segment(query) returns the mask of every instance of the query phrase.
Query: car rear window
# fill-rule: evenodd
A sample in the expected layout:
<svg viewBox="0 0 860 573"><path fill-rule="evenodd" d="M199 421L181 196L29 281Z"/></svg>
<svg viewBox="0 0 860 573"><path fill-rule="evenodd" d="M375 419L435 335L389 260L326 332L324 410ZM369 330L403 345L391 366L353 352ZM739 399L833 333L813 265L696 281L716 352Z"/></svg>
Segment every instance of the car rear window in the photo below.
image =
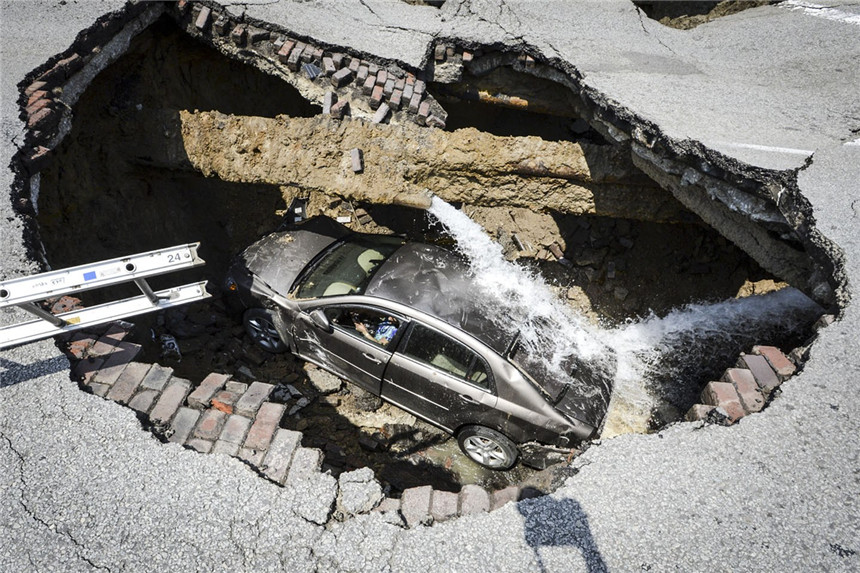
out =
<svg viewBox="0 0 860 573"><path fill-rule="evenodd" d="M302 299L362 293L381 264L406 242L399 237L364 235L355 235L336 245L324 255L302 280L296 292L296 297Z"/></svg>

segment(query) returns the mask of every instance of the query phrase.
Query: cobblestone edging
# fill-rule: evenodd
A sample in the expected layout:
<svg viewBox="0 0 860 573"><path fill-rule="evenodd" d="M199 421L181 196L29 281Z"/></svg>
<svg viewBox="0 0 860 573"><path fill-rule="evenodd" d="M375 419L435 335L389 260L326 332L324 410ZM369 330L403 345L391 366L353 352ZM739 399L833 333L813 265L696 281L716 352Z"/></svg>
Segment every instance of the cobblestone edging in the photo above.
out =
<svg viewBox="0 0 860 573"><path fill-rule="evenodd" d="M101 335L79 332L70 337L66 352L74 362L71 373L92 393L130 407L144 419L154 433L167 441L185 446L205 454L223 454L239 458L269 480L298 491L300 501L296 511L305 518L320 524L364 513L381 512L392 522L408 527L445 521L463 515L491 511L509 502L541 495L536 489L511 486L493 493L475 485L465 485L459 493L435 490L430 485L406 489L399 499L384 496L382 487L369 467L342 473L337 479L322 471L323 453L320 449L301 447L302 433L278 427L281 419L288 412L286 404L269 401L276 386L262 382L242 383L225 374L211 373L195 387L192 381L174 376L172 368L134 361L141 349L140 345L126 341L131 324L119 322L110 325ZM301 400L296 391L292 398Z"/></svg>
<svg viewBox="0 0 860 573"><path fill-rule="evenodd" d="M278 31L269 23L265 29L230 14L226 8L214 3L202 3L179 0L170 13L187 34L211 45L222 52L278 75L300 90L307 99L321 105L325 114L338 118L353 115L369 118L374 123L410 121L423 126L445 128L447 113L427 90L427 75L421 71L407 71L396 65L386 65L366 59L343 48L325 46ZM436 48L435 61L455 71L461 69L464 61L471 61L472 54L441 44Z"/></svg>

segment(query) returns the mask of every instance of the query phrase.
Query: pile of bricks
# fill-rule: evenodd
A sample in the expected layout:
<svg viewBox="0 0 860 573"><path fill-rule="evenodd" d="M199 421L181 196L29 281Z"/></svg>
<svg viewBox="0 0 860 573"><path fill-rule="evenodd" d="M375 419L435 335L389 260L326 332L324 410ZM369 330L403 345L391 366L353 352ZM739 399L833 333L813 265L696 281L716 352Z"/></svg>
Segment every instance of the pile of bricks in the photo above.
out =
<svg viewBox="0 0 860 573"><path fill-rule="evenodd" d="M315 479L331 486L315 489L310 494L317 507L304 516L322 524L329 519L345 490L354 491L354 475L362 470L342 473L339 480L321 472L323 453L319 449L301 447L302 433L279 427L287 405L268 400L275 389L273 385L255 381L249 384L231 380L229 375L211 372L196 388L189 380L174 376L172 368L134 361L142 349L139 345L125 340L133 325L123 322L112 323L103 333L78 332L69 339L67 353L74 360L73 373L85 388L97 395L130 407L148 420L154 432L171 442L183 445L201 453L224 454L240 458L273 482L302 491L302 486ZM458 516L494 510L509 502L541 495L537 490L513 486L491 493L476 485L467 485L458 493L435 490L430 485L406 489L400 499L383 496L381 487L375 479L369 479L365 492L366 499L349 503L339 514L340 518L358 513L383 512L407 527L445 521Z"/></svg>
<svg viewBox="0 0 860 573"><path fill-rule="evenodd" d="M731 424L749 414L761 411L769 397L780 384L796 372L797 366L775 346L755 346L750 354L741 354L735 367L727 369L720 381L712 381L707 384L700 395L702 403L693 405L684 418L689 421L716 419Z"/></svg>
<svg viewBox="0 0 860 573"><path fill-rule="evenodd" d="M386 67L342 50L328 49L308 41L256 27L246 22L232 19L226 11L216 12L211 8L182 0L178 0L175 14L181 25L189 34L231 51L241 49L243 57L262 57L270 64L276 63L281 73L295 81L308 81L327 86L328 90L322 103L324 113L339 119L351 113L350 102L354 104L359 100L373 111L372 122L379 123L395 118L401 121L409 118L417 124L444 129L447 113L426 90L426 83L420 72L412 73L395 66ZM464 54L442 46L444 52L463 59ZM471 57L465 51L466 60Z"/></svg>

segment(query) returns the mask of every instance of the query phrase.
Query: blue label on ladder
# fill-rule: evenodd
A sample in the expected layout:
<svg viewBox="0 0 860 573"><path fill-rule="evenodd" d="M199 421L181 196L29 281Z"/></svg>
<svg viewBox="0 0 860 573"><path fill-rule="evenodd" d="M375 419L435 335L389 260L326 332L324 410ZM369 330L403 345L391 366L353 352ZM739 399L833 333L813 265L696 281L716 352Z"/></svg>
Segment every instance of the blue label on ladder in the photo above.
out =
<svg viewBox="0 0 860 573"><path fill-rule="evenodd" d="M88 281L96 279L96 272L94 271L91 271L84 273L83 277L85 281Z"/></svg>

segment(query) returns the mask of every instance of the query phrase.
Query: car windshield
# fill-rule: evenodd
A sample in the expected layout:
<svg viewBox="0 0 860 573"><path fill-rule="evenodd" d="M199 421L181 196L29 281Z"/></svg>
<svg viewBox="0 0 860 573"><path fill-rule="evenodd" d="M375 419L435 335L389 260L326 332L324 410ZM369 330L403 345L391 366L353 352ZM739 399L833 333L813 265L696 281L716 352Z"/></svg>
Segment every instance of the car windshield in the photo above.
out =
<svg viewBox="0 0 860 573"><path fill-rule="evenodd" d="M404 240L398 237L371 235L354 235L337 244L325 253L300 282L295 294L296 298L303 299L362 293L379 266L404 244Z"/></svg>

